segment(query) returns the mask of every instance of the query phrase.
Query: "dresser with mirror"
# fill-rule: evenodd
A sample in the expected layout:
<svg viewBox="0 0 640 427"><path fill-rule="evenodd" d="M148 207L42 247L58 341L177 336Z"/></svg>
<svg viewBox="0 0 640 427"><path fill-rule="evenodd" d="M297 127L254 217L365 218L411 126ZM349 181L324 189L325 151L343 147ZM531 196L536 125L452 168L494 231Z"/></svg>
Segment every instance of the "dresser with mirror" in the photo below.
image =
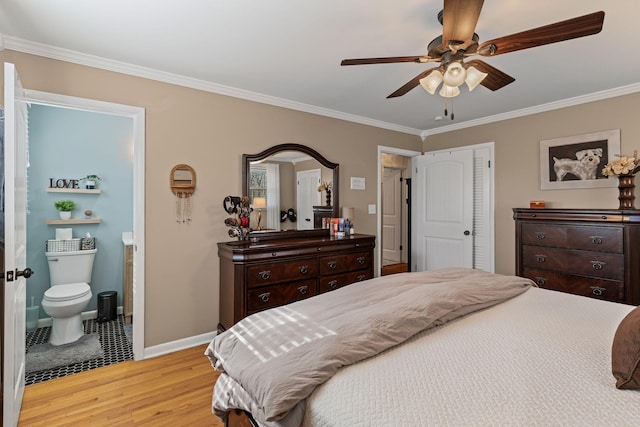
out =
<svg viewBox="0 0 640 427"><path fill-rule="evenodd" d="M220 260L220 330L227 328L250 314L334 290L352 283L373 278L375 236L356 234L340 238L329 234L329 230L321 227L321 219L318 215L339 217L339 165L330 161L311 147L295 144L281 144L258 153L243 155L242 178L243 193L254 206L262 206L260 226L255 226L246 240L218 242L218 253ZM317 191L320 183L331 183L331 204L325 192Z"/></svg>

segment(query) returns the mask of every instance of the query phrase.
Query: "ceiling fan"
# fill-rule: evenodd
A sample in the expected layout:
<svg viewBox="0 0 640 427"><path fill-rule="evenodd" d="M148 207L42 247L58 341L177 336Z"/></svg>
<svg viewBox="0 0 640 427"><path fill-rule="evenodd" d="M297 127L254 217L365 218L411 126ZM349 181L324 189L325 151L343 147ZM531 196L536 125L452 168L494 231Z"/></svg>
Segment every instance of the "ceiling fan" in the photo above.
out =
<svg viewBox="0 0 640 427"><path fill-rule="evenodd" d="M605 12L601 11L479 43L479 38L475 30L484 0L444 0L444 7L437 17L443 28L442 35L437 37L429 43L426 55L353 59L346 59L341 62L342 66L353 65L410 62L420 63L439 62L439 66L422 72L386 98L392 98L402 96L420 84L432 95L443 82L439 95L451 99L460 93L459 86L466 82L471 91L480 84L493 91L497 90L516 80L512 77L481 60L475 59L464 62L469 56L480 56L489 57L599 33L602 29Z"/></svg>

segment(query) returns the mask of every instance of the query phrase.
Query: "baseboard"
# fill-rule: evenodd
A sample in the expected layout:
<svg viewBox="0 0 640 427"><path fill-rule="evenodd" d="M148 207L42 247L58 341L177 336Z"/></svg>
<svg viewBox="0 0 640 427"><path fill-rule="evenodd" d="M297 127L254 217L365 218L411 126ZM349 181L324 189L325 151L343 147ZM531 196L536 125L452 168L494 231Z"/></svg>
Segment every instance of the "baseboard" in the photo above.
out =
<svg viewBox="0 0 640 427"><path fill-rule="evenodd" d="M208 344L217 334L217 331L207 333L203 334L178 340L145 348L143 359L147 359L178 351L183 350L204 344Z"/></svg>
<svg viewBox="0 0 640 427"><path fill-rule="evenodd" d="M81 313L81 317L83 321L97 318L97 310L92 310L90 311L86 311ZM51 318L50 317L46 318L39 318L37 324L37 328L47 327L51 326L52 322ZM123 307L118 305L117 310L117 314L123 314Z"/></svg>

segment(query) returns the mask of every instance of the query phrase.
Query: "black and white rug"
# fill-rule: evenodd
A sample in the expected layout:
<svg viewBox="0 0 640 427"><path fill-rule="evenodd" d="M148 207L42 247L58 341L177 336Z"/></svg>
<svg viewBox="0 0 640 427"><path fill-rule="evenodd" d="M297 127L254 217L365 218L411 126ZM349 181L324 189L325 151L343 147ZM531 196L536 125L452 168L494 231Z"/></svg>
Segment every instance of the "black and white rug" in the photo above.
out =
<svg viewBox="0 0 640 427"><path fill-rule="evenodd" d="M100 323L92 319L84 321L85 335L97 334L103 356L48 369L30 372L26 372L25 381L26 385L34 384L101 367L133 359L132 345L125 334L124 329L125 321L121 314L116 320ZM32 347L49 342L51 327L44 327L31 332L27 332L26 336L27 358Z"/></svg>

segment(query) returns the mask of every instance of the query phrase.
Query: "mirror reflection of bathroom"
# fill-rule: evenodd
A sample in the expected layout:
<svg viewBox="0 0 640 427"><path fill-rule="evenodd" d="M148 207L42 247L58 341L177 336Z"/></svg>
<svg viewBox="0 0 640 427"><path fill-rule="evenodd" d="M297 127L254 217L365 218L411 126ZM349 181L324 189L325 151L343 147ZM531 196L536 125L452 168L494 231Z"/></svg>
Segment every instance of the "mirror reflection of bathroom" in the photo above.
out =
<svg viewBox="0 0 640 427"><path fill-rule="evenodd" d="M27 234L27 263L36 273L27 281L26 384L32 384L133 358L131 329L135 316L132 309L133 253L133 120L129 117L44 105L32 104L29 109L29 148ZM71 219L61 219L58 211L71 209ZM74 355L62 366L53 362L68 357Z"/></svg>

